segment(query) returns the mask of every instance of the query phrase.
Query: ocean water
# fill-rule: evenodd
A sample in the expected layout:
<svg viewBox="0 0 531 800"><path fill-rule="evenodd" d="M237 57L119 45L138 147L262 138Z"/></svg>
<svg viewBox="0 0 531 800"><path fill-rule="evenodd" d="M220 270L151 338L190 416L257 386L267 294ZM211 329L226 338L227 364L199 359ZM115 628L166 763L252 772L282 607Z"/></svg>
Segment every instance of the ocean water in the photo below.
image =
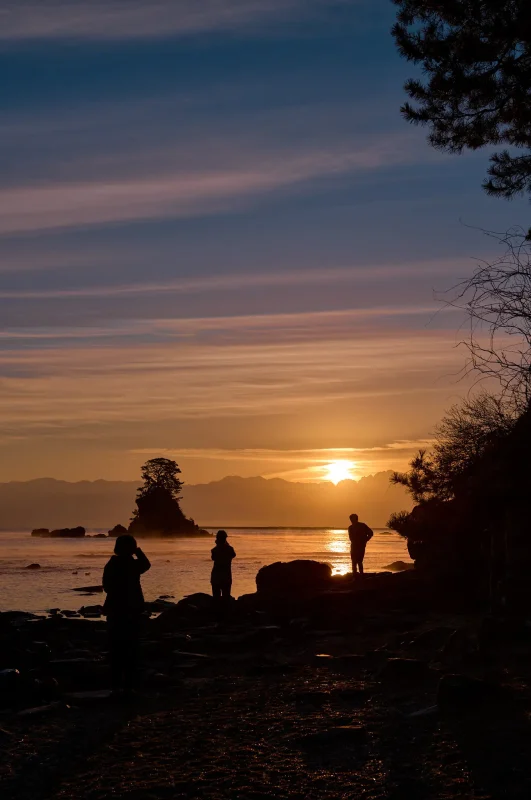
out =
<svg viewBox="0 0 531 800"><path fill-rule="evenodd" d="M22 610L37 613L53 608L77 610L80 606L101 603L102 595L84 596L72 590L77 587L101 584L102 569L113 551L114 539L47 539L33 538L26 532L0 532L0 610ZM229 541L236 550L237 557L233 564L233 596L256 591L255 577L260 567L278 561L287 561L300 558L329 562L335 574L350 572L350 549L346 530L332 529L256 529L228 529ZM210 592L210 550L214 542L206 538L172 540L144 540L141 544L152 563L152 568L142 579L146 600L153 600L162 595L172 595L177 599L198 591ZM404 540L394 533L378 529L366 548L365 571L379 571L392 562L398 560L410 561ZM30 563L40 563L41 569L36 570L25 569Z"/></svg>

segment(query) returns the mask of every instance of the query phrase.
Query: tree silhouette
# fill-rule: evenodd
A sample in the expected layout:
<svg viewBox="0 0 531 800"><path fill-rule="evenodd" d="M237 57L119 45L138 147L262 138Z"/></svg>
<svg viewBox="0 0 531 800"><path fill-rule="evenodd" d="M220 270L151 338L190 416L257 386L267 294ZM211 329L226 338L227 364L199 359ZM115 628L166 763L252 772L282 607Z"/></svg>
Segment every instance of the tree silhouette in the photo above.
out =
<svg viewBox="0 0 531 800"><path fill-rule="evenodd" d="M469 319L470 332L468 340L463 342L469 353L467 371L476 373L483 378L494 378L500 383L504 399L520 411L526 410L531 400L531 244L522 229L514 228L503 234L485 233L506 247L504 254L492 262L482 262L470 277L457 285L447 293L449 304L465 312Z"/></svg>
<svg viewBox="0 0 531 800"><path fill-rule="evenodd" d="M143 486L138 489L138 496L142 497L157 489L165 489L174 499L178 500L182 489L183 483L177 476L181 474L181 470L175 461L162 457L148 460L142 467L141 474L143 482Z"/></svg>
<svg viewBox="0 0 531 800"><path fill-rule="evenodd" d="M405 487L416 503L424 503L430 500L445 501L455 498L459 493L466 490L485 454L500 441L508 437L515 426L518 417L513 407L501 398L485 392L453 406L449 409L436 429L434 445L430 453L420 450L410 463L410 470L402 473L396 472L391 476L391 482Z"/></svg>
<svg viewBox="0 0 531 800"><path fill-rule="evenodd" d="M175 461L164 458L157 458L147 461L142 468L143 485L138 489L136 501L137 508L134 513L129 528L129 532L136 536L167 536L192 535L200 533L199 529L193 520L186 517L180 507L179 500L183 482L177 477L182 473Z"/></svg>
<svg viewBox="0 0 531 800"><path fill-rule="evenodd" d="M429 142L436 148L455 153L468 149L476 150L485 146L505 144L525 151L521 156L505 150L492 155L488 179L483 185L488 194L509 198L531 190L531 0L407 0L392 0L399 7L397 21L392 30L399 52L408 60L421 65L428 80L409 79L404 88L414 103L405 102L400 111L409 122L430 126Z"/></svg>

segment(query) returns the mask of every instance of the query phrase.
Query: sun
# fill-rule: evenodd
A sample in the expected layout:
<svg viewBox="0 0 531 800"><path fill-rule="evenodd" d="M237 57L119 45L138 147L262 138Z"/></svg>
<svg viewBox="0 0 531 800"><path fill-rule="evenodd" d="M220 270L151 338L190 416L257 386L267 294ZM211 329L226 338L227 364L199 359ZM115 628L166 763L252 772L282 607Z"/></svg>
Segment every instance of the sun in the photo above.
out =
<svg viewBox="0 0 531 800"><path fill-rule="evenodd" d="M344 480L354 479L353 470L356 466L354 462L346 460L339 460L330 463L324 466L325 474L324 479L336 484Z"/></svg>

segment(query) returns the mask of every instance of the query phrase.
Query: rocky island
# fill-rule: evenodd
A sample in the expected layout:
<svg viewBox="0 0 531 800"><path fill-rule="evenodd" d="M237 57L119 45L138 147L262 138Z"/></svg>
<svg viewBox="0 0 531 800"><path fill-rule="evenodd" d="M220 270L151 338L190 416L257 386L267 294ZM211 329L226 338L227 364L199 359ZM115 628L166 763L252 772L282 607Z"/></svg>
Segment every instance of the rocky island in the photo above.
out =
<svg viewBox="0 0 531 800"><path fill-rule="evenodd" d="M31 537L54 538L82 538L86 536L86 532L85 528L81 526L78 526L73 528L67 528L51 530L43 528L34 529L31 533Z"/></svg>

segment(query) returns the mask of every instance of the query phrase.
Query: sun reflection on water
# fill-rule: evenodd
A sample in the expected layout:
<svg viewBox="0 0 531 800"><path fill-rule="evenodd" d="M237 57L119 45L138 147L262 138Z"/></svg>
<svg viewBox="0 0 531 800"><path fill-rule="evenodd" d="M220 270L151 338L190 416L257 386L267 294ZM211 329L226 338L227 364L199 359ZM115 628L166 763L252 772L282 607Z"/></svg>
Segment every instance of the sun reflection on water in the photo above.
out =
<svg viewBox="0 0 531 800"><path fill-rule="evenodd" d="M333 557L327 559L332 568L332 574L337 575L344 575L351 571L350 548L350 544L346 530L331 529L326 531L325 548L328 553Z"/></svg>

